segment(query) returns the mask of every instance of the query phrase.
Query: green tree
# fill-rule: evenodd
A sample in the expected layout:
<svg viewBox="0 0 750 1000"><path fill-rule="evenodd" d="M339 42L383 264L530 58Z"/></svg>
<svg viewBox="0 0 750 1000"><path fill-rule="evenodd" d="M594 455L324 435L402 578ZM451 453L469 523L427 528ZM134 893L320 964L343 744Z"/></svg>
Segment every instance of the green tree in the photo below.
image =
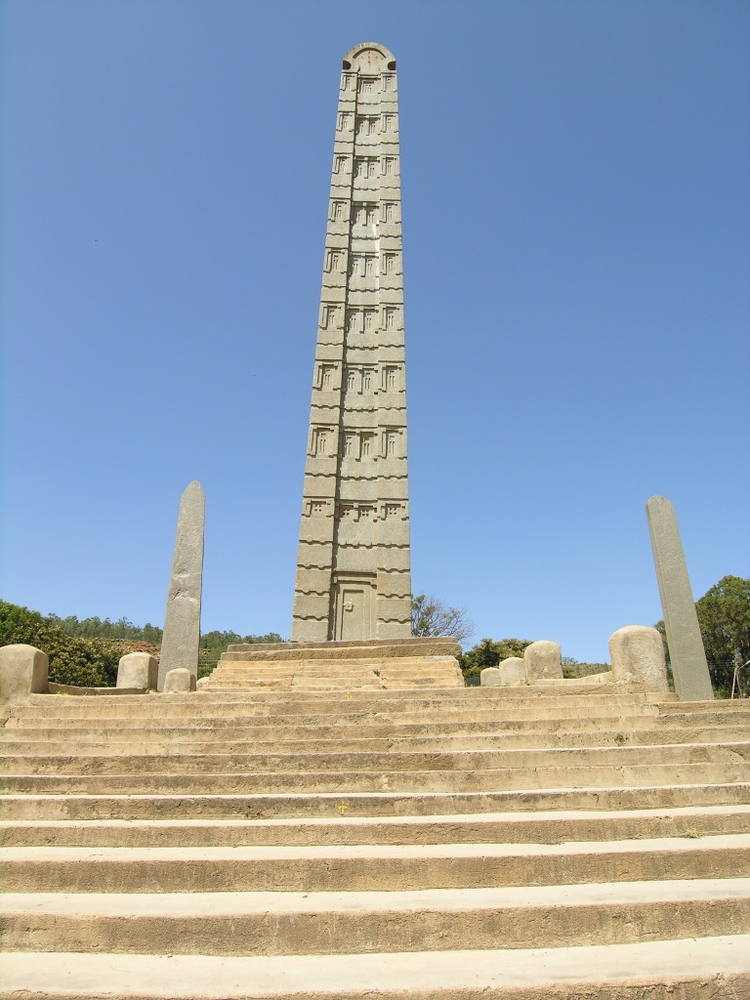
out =
<svg viewBox="0 0 750 1000"><path fill-rule="evenodd" d="M750 579L729 575L716 582L696 603L696 611L712 682L715 692L729 694L735 667L750 660ZM666 642L665 622L661 621L656 625L665 640L665 654L669 664L669 652Z"/></svg>
<svg viewBox="0 0 750 1000"><path fill-rule="evenodd" d="M422 594L412 597L411 610L412 635L416 637L427 637L452 636L461 641L471 635L473 628L464 609L449 607L439 600Z"/></svg>

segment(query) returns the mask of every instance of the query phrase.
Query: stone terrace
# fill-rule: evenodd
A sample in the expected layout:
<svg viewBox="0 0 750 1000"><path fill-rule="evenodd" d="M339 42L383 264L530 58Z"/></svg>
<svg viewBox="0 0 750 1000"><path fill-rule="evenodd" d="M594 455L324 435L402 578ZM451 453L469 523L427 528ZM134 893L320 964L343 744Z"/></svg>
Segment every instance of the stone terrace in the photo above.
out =
<svg viewBox="0 0 750 1000"><path fill-rule="evenodd" d="M36 695L11 710L3 731L3 802L2 998L226 998L340 1000L380 997L446 1000L501 1000L747 997L750 984L750 703L657 701L643 690L580 686L548 688L298 690L267 687L220 668L210 689L189 694L76 697Z"/></svg>

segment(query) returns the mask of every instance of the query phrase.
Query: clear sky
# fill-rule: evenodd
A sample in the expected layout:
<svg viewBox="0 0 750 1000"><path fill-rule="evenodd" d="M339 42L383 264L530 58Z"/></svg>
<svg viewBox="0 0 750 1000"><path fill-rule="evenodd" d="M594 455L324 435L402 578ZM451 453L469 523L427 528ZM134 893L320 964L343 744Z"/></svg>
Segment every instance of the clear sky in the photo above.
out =
<svg viewBox="0 0 750 1000"><path fill-rule="evenodd" d="M228 0L6 0L1 5L2 272L3 526L2 597L42 611L162 623L179 495L190 479L200 479L208 497L203 627L288 635L337 90L342 54L360 40L377 39L396 52L399 67L406 280L413 586L467 609L480 637L554 638L577 659L605 660L608 635L623 624L652 624L661 617L643 505L651 494L665 494L677 508L696 598L724 574L749 575L748 395L750 295L750 5L744 0L383 0L373 3Z"/></svg>

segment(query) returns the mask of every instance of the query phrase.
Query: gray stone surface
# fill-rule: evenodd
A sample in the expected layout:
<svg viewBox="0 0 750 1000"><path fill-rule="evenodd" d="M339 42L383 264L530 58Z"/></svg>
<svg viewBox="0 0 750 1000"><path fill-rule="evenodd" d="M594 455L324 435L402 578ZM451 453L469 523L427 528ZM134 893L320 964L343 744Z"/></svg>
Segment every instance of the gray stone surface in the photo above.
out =
<svg viewBox="0 0 750 1000"><path fill-rule="evenodd" d="M403 266L397 81L394 55L381 45L367 41L347 52L340 82L310 414L291 636L295 642L409 637L411 629L411 595L406 423Z"/></svg>
<svg viewBox="0 0 750 1000"><path fill-rule="evenodd" d="M194 674L188 668L173 668L166 673L163 688L163 693L180 693L196 691L197 682Z"/></svg>
<svg viewBox="0 0 750 1000"><path fill-rule="evenodd" d="M654 496L648 500L646 508L669 651L676 692L681 700L705 700L714 698L685 558L673 505L666 497Z"/></svg>
<svg viewBox="0 0 750 1000"><path fill-rule="evenodd" d="M25 644L10 644L0 648L0 702L12 702L21 700L32 693L45 693L48 689L48 658L46 654L33 646Z"/></svg>
<svg viewBox="0 0 750 1000"><path fill-rule="evenodd" d="M526 664L523 658L519 657L510 657L503 660L499 663L498 668L503 686L518 686L527 684Z"/></svg>
<svg viewBox="0 0 750 1000"><path fill-rule="evenodd" d="M167 672L175 668L186 668L197 678L200 624L205 502L203 490L199 482L193 480L181 495L171 577L168 595L158 674L158 688L162 689Z"/></svg>
<svg viewBox="0 0 750 1000"><path fill-rule="evenodd" d="M118 664L116 687L120 688L143 689L155 690L157 686L158 674L158 662L157 658L145 652L132 652L121 657Z"/></svg>
<svg viewBox="0 0 750 1000"><path fill-rule="evenodd" d="M548 640L537 640L525 648L523 658L525 663L527 680L531 684L538 680L551 679L562 679L561 649L558 643Z"/></svg>
<svg viewBox="0 0 750 1000"><path fill-rule="evenodd" d="M502 684L502 676L498 667L486 667L480 673L480 686L486 687L499 686Z"/></svg>
<svg viewBox="0 0 750 1000"><path fill-rule="evenodd" d="M661 634L654 628L645 626L631 625L622 628L613 633L609 640L609 648L613 680L618 683L641 682L647 689L666 693L669 689Z"/></svg>

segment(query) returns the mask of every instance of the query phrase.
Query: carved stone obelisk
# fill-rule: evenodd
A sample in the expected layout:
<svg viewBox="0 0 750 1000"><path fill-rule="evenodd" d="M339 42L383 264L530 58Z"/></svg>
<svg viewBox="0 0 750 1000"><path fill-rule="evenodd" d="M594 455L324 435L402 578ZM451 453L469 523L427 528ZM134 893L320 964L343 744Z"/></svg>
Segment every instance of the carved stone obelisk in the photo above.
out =
<svg viewBox="0 0 750 1000"><path fill-rule="evenodd" d="M344 56L339 94L310 415L291 639L309 641L409 637L411 596L406 424L403 269L396 61L392 53L377 42L357 45Z"/></svg>
<svg viewBox="0 0 750 1000"><path fill-rule="evenodd" d="M667 642L676 691L681 700L706 700L714 698L685 558L673 505L666 497L654 496L647 501L646 509L667 637Z"/></svg>
<svg viewBox="0 0 750 1000"><path fill-rule="evenodd" d="M157 684L159 690L163 690L166 673L175 668L187 668L197 678L200 625L205 503L203 489L198 481L193 481L186 488L181 497L160 657Z"/></svg>

